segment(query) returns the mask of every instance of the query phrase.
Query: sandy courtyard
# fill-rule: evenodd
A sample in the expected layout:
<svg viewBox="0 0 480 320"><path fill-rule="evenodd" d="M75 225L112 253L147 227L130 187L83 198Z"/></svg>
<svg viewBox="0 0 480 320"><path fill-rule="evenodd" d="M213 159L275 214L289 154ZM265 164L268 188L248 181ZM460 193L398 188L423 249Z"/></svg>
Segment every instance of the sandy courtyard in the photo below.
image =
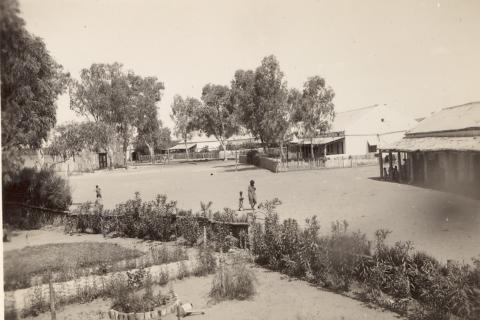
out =
<svg viewBox="0 0 480 320"><path fill-rule="evenodd" d="M208 296L213 276L203 277L195 277L172 281L171 285L182 301L192 303L197 310L203 310L206 315L195 315L187 318L202 320L202 319L217 320L229 319L234 320L252 319L301 320L319 319L332 320L358 320L362 319L383 320L402 319L398 314L379 308L372 309L361 302L342 295L316 288L303 281L297 280L290 280L278 273L269 271L259 268L253 268L258 281L256 285L256 293L250 300L240 301L226 301L214 304ZM112 302L108 299L97 299L89 303L68 305L62 308L57 312L57 319L108 320L104 313L109 310ZM26 319L47 320L51 318L48 312L35 317L30 317ZM164 318L171 320L177 319L176 315L170 315ZM167 291L170 286L170 283L162 290Z"/></svg>
<svg viewBox="0 0 480 320"><path fill-rule="evenodd" d="M95 185L99 184L102 189L103 200L106 207L111 207L132 197L135 191L139 191L145 200L150 200L157 194L165 194L172 200L178 201L178 208L198 210L201 202L213 201L213 208L219 210L225 207L235 208L238 204L238 194L241 189L245 193L250 179L255 179L257 188L257 194L260 201L277 197L284 203L278 208L282 218L291 217L303 222L306 217L317 215L324 232L330 231L331 221L347 219L352 230L361 229L371 240L376 229L383 228L393 230L390 240L412 240L417 249L426 251L444 261L448 259L457 259L469 261L471 257L480 255L480 201L448 193L407 185L378 181L369 179L378 175L376 166L358 168L321 170L281 173L275 174L268 171L244 165L236 172L233 162L214 161L205 163L139 167L126 170L105 171L69 177L75 203L95 199Z"/></svg>

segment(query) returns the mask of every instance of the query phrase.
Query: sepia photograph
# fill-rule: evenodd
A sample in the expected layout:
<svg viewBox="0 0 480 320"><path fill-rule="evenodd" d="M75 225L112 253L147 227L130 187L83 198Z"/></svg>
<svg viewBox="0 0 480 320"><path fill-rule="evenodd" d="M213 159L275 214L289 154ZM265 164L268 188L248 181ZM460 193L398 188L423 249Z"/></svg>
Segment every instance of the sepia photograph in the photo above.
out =
<svg viewBox="0 0 480 320"><path fill-rule="evenodd" d="M0 0L1 147L2 189L2 292L0 316L8 320L176 320L185 318L195 320L480 320L480 1L476 0L243 0Z"/></svg>

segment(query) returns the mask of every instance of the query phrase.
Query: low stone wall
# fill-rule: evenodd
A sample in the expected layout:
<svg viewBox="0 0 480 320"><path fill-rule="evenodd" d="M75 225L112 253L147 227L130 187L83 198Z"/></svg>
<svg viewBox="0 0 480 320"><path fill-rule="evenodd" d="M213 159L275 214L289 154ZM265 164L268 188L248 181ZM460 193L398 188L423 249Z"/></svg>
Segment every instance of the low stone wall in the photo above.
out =
<svg viewBox="0 0 480 320"><path fill-rule="evenodd" d="M127 271L108 273L107 275L92 275L79 278L70 281L55 283L53 284L56 300L72 300L80 296L84 291L89 289L94 290L103 290L109 281L118 276L126 276ZM38 286L12 291L5 292L4 302L5 304L5 313L15 311L19 314L32 307L32 302L36 301L40 296L44 301L48 302L50 298L49 291L49 284L43 284ZM192 272L196 266L197 260L190 256L191 260L187 260L161 265L157 265L143 269L150 272L154 279L157 277L160 272L168 272L170 279L176 278L180 271L180 264L183 262L188 272ZM131 272L138 270L138 269L127 270Z"/></svg>
<svg viewBox="0 0 480 320"><path fill-rule="evenodd" d="M260 157L259 162L259 167L269 170L276 173L278 170L280 163L277 159L275 159L264 157Z"/></svg>

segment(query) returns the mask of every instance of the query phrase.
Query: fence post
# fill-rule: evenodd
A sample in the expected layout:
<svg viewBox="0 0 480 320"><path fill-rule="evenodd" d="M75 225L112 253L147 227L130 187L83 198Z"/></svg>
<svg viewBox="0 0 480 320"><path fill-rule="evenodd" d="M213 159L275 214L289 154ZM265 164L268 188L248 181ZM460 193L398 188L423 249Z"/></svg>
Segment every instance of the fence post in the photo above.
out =
<svg viewBox="0 0 480 320"><path fill-rule="evenodd" d="M207 246L207 238L206 227L204 224L203 229L203 243L205 249Z"/></svg>
<svg viewBox="0 0 480 320"><path fill-rule="evenodd" d="M53 286L52 277L52 273L53 272L49 271L49 290L50 308L51 318L52 320L56 320L55 299L55 294Z"/></svg>

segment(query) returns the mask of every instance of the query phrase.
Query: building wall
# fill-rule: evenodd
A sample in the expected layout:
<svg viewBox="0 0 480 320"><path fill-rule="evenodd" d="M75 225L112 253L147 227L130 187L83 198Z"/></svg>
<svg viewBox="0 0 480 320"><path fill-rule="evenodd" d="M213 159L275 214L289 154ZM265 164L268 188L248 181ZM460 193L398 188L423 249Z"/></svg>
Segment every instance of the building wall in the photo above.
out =
<svg viewBox="0 0 480 320"><path fill-rule="evenodd" d="M436 152L415 152L410 154L413 160L413 174L414 180L413 182L437 189L448 190L463 194L472 195L476 197L480 197L480 152L454 151L438 151Z"/></svg>

